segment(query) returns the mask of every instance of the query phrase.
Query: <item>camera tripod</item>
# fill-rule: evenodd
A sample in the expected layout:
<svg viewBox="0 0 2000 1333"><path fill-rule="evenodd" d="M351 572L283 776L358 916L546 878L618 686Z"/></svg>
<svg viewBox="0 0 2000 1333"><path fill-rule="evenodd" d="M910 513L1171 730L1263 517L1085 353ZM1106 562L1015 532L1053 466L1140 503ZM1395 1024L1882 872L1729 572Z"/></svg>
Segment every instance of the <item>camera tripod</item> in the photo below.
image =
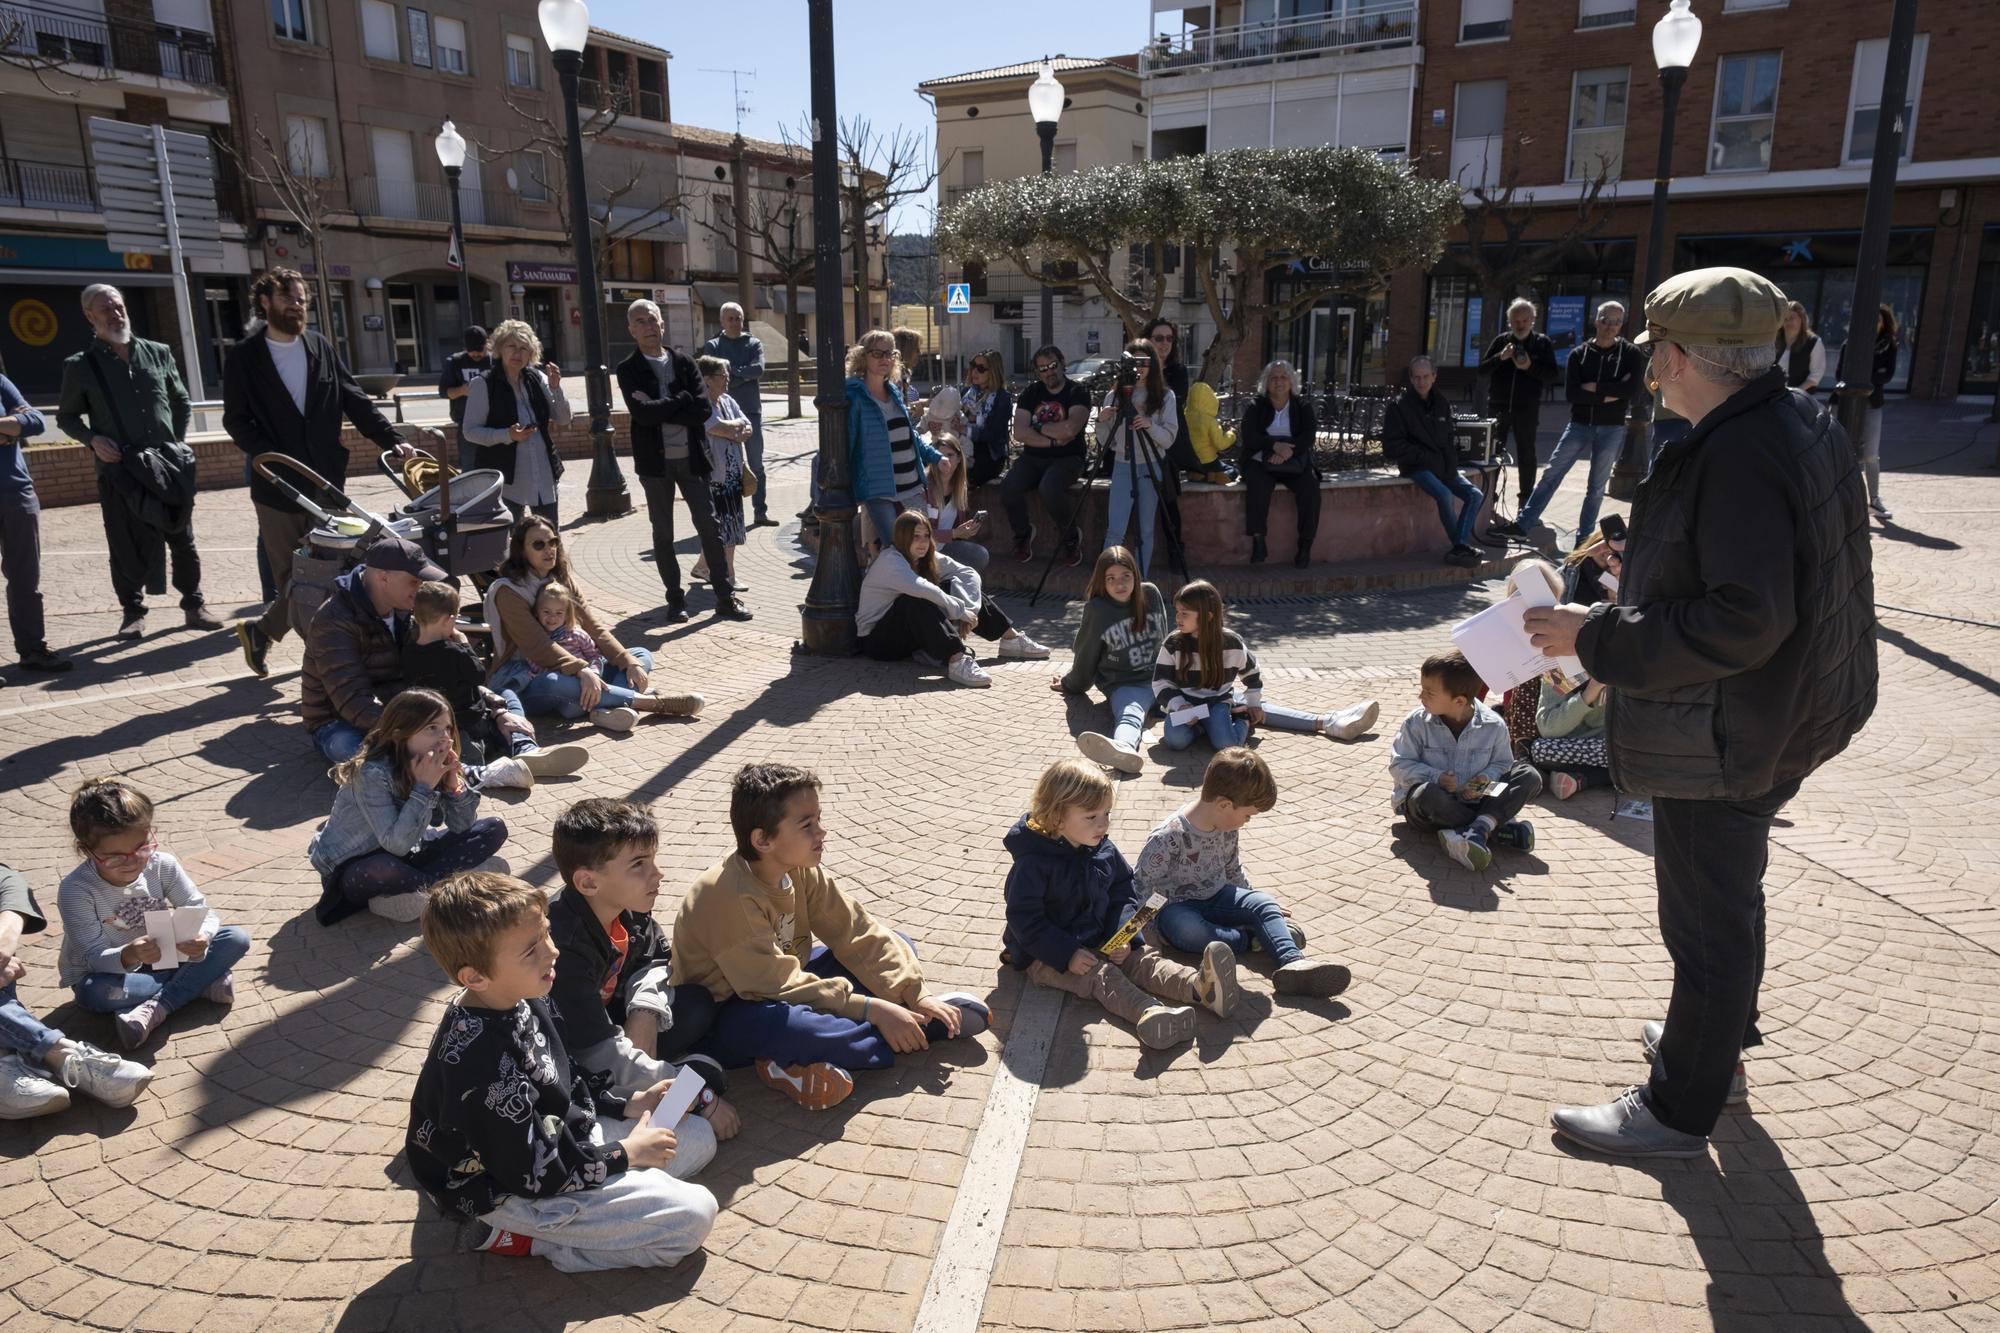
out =
<svg viewBox="0 0 2000 1333"><path fill-rule="evenodd" d="M1084 470L1085 485L1078 489L1061 530L1065 537L1078 531L1076 520L1088 493L1087 479L1100 473L1111 476L1117 463L1116 448L1121 428L1125 439L1126 464L1135 467L1143 465L1146 476L1153 486L1161 526L1166 535L1170 567L1185 584L1190 578L1182 535L1179 509L1166 493L1161 471L1162 452L1149 429L1141 433L1132 428L1136 415L1129 387L1122 386L1117 391L1114 427L1102 449L1099 466ZM1028 603L1032 608L1041 594L1066 541L1052 550ZM1142 519L1139 538L1138 561L1142 571L1147 567L1146 552L1151 536L1151 521ZM1123 533L1107 534L1107 541L1114 537L1122 541Z"/></svg>

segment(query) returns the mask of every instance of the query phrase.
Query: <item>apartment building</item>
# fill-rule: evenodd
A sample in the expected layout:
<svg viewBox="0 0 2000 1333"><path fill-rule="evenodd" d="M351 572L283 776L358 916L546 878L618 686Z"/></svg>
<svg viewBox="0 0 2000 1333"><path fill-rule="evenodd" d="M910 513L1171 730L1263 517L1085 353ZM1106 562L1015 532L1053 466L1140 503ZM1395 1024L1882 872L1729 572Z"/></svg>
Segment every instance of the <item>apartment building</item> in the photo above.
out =
<svg viewBox="0 0 2000 1333"><path fill-rule="evenodd" d="M220 0L141 0L9 0L0 6L0 314L0 351L10 376L35 403L52 402L59 387L61 362L92 336L77 301L84 285L109 280L123 287L138 332L181 351L178 315L166 258L110 250L86 124L93 117L164 126L208 137L228 134L232 116L227 87L234 77L229 52L215 37ZM240 305L253 264L230 194L228 163L222 160L224 260L196 262L191 283L198 357L212 386L220 364L217 312Z"/></svg>
<svg viewBox="0 0 2000 1333"><path fill-rule="evenodd" d="M1675 270L1726 263L1760 271L1805 305L1832 349L1846 338L1892 6L1875 0L1694 0L1704 28L1676 118L1666 262ZM1529 240L1562 234L1591 178L1607 176L1600 227L1555 268L1527 284L1558 339L1585 336L1591 307L1606 296L1629 301L1643 273L1663 102L1649 38L1666 0L1428 0L1420 17L1424 59L1413 146L1424 170L1533 197ZM1993 130L1991 72L2000 44L1986 0L1929 0L1920 8L1883 294L1906 330L1905 353L1894 389L1927 398L1993 394L2000 357L2000 142ZM1449 369L1474 359L1480 297L1462 243L1420 284L1400 284L1391 311L1391 361L1428 349Z"/></svg>
<svg viewBox="0 0 2000 1333"><path fill-rule="evenodd" d="M502 0L478 7L461 0L241 0L226 7L242 76L234 90L243 151L268 165L267 135L292 175L315 184L327 217L325 256L332 308L314 314L359 370L430 374L461 344L464 326L521 317L536 329L549 357L576 371L584 357L578 275L568 228L562 98L531 0ZM664 48L594 28L585 55L580 101L586 125L592 215L608 233L599 276L612 354L625 337L624 305L640 293L661 301L677 340L692 332L683 273L687 224L673 200L677 172ZM296 217L268 187L250 188L255 263L312 266ZM433 142L447 116L470 144L460 183L471 308L461 310L456 273L447 262L451 197Z"/></svg>
<svg viewBox="0 0 2000 1333"><path fill-rule="evenodd" d="M935 105L939 207L952 205L968 191L989 183L1040 173L1040 138L1030 112L1026 93L1040 72L1040 61L968 72L925 81L917 89ZM1053 145L1052 168L1057 174L1145 160L1147 152L1145 102L1135 56L1100 59L1060 57L1052 62L1066 97ZM1010 374L1021 376L1040 337L1041 275L1023 273L1014 264L949 264L944 277L971 284L971 314L944 315L940 348L946 357L967 359L983 350L998 349ZM1066 265L1055 275L1054 338L1072 360L1117 352L1122 343L1122 321Z"/></svg>

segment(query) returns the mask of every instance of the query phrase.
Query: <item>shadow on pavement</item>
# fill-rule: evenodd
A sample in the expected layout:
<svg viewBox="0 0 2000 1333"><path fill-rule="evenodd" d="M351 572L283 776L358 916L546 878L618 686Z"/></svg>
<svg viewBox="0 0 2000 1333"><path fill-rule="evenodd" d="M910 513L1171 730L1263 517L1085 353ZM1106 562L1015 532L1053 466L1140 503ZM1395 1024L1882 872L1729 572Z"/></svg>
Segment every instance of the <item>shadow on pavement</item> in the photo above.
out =
<svg viewBox="0 0 2000 1333"><path fill-rule="evenodd" d="M1876 630L1878 640L1903 651L1906 655L1971 684L1990 694L2000 694L2000 681L1960 661L1946 653L1923 646L1901 631L1878 620Z"/></svg>
<svg viewBox="0 0 2000 1333"><path fill-rule="evenodd" d="M363 1330L472 1327L557 1330L595 1320L623 1320L681 1302L701 1279L709 1257L701 1250L671 1269L627 1269L581 1274L560 1274L544 1260L497 1256L463 1250L458 1243L459 1228L447 1222L419 1221L412 1238L419 1253L349 1299L333 1327L343 1333L359 1333ZM693 1328L668 1321L655 1326Z"/></svg>

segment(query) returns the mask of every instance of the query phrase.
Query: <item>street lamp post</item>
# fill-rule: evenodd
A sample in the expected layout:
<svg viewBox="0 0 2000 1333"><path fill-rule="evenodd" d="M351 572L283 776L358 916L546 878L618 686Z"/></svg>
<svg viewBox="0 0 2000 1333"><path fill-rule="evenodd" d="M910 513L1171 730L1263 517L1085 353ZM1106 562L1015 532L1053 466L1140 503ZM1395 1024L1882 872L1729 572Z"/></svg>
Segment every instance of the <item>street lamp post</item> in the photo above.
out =
<svg viewBox="0 0 2000 1333"><path fill-rule="evenodd" d="M1053 150L1056 131L1064 103L1064 89L1056 78L1052 61L1045 58L1038 76L1028 90L1029 104L1040 142L1042 176L1052 176ZM1040 319L1040 347L1054 343L1053 294L1050 265L1044 260L1041 276Z"/></svg>
<svg viewBox="0 0 2000 1333"><path fill-rule="evenodd" d="M467 143L448 117L435 140L436 152L448 180L451 206L451 227L458 261L457 278L462 329L477 322L472 308L467 248L463 228L460 191L462 170L467 151Z"/></svg>
<svg viewBox="0 0 2000 1333"><path fill-rule="evenodd" d="M1633 306L1637 320L1643 327L1645 294L1664 281L1667 209L1676 117L1680 95L1702 34L1701 20L1689 10L1689 0L1672 0L1670 11L1653 26L1652 42L1662 90L1661 133L1652 205L1644 283L1635 287ZM1608 485L1611 497L1630 501L1651 466L1653 401L1642 387L1634 399L1634 410L1621 454Z"/></svg>
<svg viewBox="0 0 2000 1333"><path fill-rule="evenodd" d="M593 462L586 494L586 511L593 516L613 516L629 512L632 507L622 470L613 451L609 375L606 365L602 302L596 270L578 107L578 82L589 31L589 11L583 0L539 0L539 22L559 77L568 139L566 156L572 239L578 271L578 292L585 346L587 396L593 445Z"/></svg>
<svg viewBox="0 0 2000 1333"><path fill-rule="evenodd" d="M812 580L802 612L802 643L809 653L844 656L856 652L856 614L860 573L852 544L855 507L847 445L847 412L841 264L842 229L840 209L838 118L834 79L833 0L808 0L810 69L814 281L817 309L817 392L818 438L816 511L819 518L819 539ZM865 263L865 252L857 250L858 261Z"/></svg>

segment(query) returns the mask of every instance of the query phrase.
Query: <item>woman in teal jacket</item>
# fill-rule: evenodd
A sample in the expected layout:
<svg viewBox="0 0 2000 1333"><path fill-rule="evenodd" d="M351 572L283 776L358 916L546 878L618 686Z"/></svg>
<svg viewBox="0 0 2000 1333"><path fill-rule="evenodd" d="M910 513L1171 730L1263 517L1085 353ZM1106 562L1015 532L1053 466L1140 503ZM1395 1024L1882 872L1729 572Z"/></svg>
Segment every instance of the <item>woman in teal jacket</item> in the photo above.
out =
<svg viewBox="0 0 2000 1333"><path fill-rule="evenodd" d="M857 502L866 508L874 530L873 546L877 549L886 541L901 508L920 499L925 471L940 458L936 450L915 433L905 404L895 385L901 369L891 333L872 329L850 350L847 363L848 441L853 492Z"/></svg>

